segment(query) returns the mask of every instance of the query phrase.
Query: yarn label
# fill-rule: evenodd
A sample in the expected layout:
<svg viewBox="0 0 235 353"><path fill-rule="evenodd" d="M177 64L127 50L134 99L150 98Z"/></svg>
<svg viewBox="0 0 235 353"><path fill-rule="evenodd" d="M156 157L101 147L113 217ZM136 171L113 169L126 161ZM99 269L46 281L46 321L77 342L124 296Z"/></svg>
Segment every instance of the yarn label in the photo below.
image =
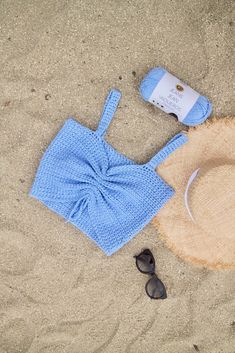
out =
<svg viewBox="0 0 235 353"><path fill-rule="evenodd" d="M200 95L194 90L190 87L171 74L166 72L153 91L149 99L149 101L162 110L167 113L171 115L176 116L179 121L182 122L190 111L196 102Z"/></svg>

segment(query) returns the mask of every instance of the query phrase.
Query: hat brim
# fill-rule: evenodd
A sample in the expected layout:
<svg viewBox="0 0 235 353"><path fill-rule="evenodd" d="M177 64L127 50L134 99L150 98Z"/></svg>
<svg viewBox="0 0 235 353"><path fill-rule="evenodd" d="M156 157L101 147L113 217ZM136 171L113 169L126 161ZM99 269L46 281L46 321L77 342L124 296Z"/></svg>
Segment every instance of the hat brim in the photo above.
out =
<svg viewBox="0 0 235 353"><path fill-rule="evenodd" d="M157 169L160 176L175 189L175 195L153 220L153 223L159 231L162 238L170 249L176 254L187 261L199 265L212 269L226 269L235 268L235 236L220 234L216 234L212 236L191 220L184 203L184 194L187 183L190 176L197 168L207 165L212 161L221 164L235 164L235 118L230 117L224 118L214 118L200 126L189 129L188 133L189 141L172 155ZM231 188L235 188L235 181Z"/></svg>

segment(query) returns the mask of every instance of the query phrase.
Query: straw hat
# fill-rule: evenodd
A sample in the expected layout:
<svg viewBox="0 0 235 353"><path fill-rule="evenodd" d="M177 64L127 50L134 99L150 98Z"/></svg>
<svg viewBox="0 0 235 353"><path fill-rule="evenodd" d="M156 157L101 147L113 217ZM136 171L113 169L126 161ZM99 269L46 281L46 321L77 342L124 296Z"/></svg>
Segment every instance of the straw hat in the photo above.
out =
<svg viewBox="0 0 235 353"><path fill-rule="evenodd" d="M228 117L219 119L215 118L208 122L195 128L190 128L188 134L189 142L174 153L158 169L158 174L175 189L175 195L152 221L169 247L178 255L188 261L213 269L227 269L235 267L235 118Z"/></svg>

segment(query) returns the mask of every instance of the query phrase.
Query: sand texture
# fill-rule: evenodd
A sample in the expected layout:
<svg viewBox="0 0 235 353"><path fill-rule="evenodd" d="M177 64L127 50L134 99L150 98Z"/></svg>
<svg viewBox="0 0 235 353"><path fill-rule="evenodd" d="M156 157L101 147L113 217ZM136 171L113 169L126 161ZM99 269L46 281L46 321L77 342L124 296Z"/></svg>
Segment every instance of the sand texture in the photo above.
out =
<svg viewBox="0 0 235 353"><path fill-rule="evenodd" d="M147 161L168 139L184 127L141 99L138 92L139 83L149 69L160 64L166 67L197 90L208 96L213 103L213 114L220 117L234 114L232 77L233 65L232 47L233 27L232 1L228 0L171 0L149 1L99 0L39 0L1 0L0 5L0 130L1 134L0 175L0 353L235 353L235 271L215 272L185 263L174 255L160 239L155 228L150 224L120 251L108 258L83 234L28 195L39 161L49 143L61 127L67 117L72 115L83 124L93 129L97 127L104 99L110 88L115 87L122 91L123 98L106 138L117 150L140 163ZM152 301L145 295L144 286L148 278L137 270L132 256L148 246L156 257L158 275L167 286L168 300Z"/></svg>

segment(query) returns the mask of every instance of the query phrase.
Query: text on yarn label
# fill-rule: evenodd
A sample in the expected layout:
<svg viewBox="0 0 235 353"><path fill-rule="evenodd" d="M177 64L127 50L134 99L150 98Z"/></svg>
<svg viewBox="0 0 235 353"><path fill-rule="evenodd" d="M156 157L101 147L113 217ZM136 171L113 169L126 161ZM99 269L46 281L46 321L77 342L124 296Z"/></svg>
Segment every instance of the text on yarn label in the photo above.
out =
<svg viewBox="0 0 235 353"><path fill-rule="evenodd" d="M187 85L179 80L178 78L167 72L166 72L154 89L148 101L161 109L165 112L172 115L176 115L179 121L183 121L196 102L200 95L197 92Z"/></svg>

